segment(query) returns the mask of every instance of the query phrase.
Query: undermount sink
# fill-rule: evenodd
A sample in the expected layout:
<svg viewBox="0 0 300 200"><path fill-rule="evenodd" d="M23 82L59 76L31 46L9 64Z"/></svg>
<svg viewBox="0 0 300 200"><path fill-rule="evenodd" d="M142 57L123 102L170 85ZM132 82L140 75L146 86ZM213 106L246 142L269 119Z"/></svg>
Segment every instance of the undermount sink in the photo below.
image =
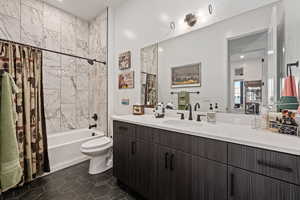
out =
<svg viewBox="0 0 300 200"><path fill-rule="evenodd" d="M181 120L167 120L162 123L164 124L173 126L182 127L187 127L185 126L192 127L201 127L203 124L200 122L193 121Z"/></svg>

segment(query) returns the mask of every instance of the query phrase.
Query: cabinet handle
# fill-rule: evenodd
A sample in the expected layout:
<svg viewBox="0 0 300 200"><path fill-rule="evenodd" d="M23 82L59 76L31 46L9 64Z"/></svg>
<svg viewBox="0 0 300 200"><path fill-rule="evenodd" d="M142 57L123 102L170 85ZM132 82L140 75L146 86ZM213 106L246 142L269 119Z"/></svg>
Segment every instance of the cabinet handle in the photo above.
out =
<svg viewBox="0 0 300 200"><path fill-rule="evenodd" d="M135 142L131 142L131 154L134 155L135 153Z"/></svg>
<svg viewBox="0 0 300 200"><path fill-rule="evenodd" d="M230 185L231 183L230 188L230 196L233 197L234 195L234 175L235 174L231 173L230 178Z"/></svg>
<svg viewBox="0 0 300 200"><path fill-rule="evenodd" d="M173 171L174 169L174 154L171 154L170 161L170 170Z"/></svg>
<svg viewBox="0 0 300 200"><path fill-rule="evenodd" d="M133 142L133 153L136 154L136 142Z"/></svg>
<svg viewBox="0 0 300 200"><path fill-rule="evenodd" d="M169 155L166 151L165 156L165 169L168 169L168 157Z"/></svg>
<svg viewBox="0 0 300 200"><path fill-rule="evenodd" d="M271 168L287 172L291 173L292 171L293 173L293 169L288 167L278 165L273 163L260 160L257 161L258 165L260 165Z"/></svg>

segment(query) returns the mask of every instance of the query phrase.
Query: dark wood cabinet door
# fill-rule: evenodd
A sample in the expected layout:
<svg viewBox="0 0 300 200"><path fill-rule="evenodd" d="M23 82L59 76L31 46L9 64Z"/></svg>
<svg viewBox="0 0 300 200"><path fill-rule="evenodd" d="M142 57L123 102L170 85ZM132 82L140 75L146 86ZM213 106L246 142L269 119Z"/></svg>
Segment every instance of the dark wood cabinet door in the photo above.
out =
<svg viewBox="0 0 300 200"><path fill-rule="evenodd" d="M114 132L114 136L113 143L114 141L113 150L113 157L114 163L113 172L115 177L125 184L129 183L129 164L130 142L130 137L125 136L127 135L122 134L117 131Z"/></svg>
<svg viewBox="0 0 300 200"><path fill-rule="evenodd" d="M114 167L113 170L114 176L123 183L131 187L133 187L137 184L135 182L136 180L136 172L135 174L136 159L134 153L135 137L131 137L135 135L135 130L134 126L128 124L116 122L114 124L114 132L113 143L114 141L113 150Z"/></svg>
<svg viewBox="0 0 300 200"><path fill-rule="evenodd" d="M228 190L228 199L231 200L269 200L267 199L274 200L296 200L300 199L300 187L293 184L288 183L275 179L243 170L231 167L229 167L228 176L229 177L228 182L229 185Z"/></svg>
<svg viewBox="0 0 300 200"><path fill-rule="evenodd" d="M227 166L223 164L195 156L193 156L192 163L192 200L227 200Z"/></svg>
<svg viewBox="0 0 300 200"><path fill-rule="evenodd" d="M172 196L172 200L181 200L185 199L187 200L191 200L192 192L192 155L178 151L175 151L171 154L170 159L171 183Z"/></svg>
<svg viewBox="0 0 300 200"><path fill-rule="evenodd" d="M172 198L171 185L171 180L170 161L170 157L172 153L172 149L162 146L159 145L158 148L158 161L156 186L157 194L157 200L173 200Z"/></svg>
<svg viewBox="0 0 300 200"><path fill-rule="evenodd" d="M155 184L156 186L157 160L157 147L155 144L145 141L141 140L137 140L136 143L135 148L135 158L136 164L135 168L136 178L136 184L135 188L137 192L147 199L151 200L152 199L156 199Z"/></svg>

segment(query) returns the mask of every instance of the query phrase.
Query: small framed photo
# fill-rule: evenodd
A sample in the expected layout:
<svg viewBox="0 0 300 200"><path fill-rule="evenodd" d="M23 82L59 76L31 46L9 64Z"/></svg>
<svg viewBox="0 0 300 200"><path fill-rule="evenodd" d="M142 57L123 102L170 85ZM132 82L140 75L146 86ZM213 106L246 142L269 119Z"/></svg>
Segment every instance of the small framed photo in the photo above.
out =
<svg viewBox="0 0 300 200"><path fill-rule="evenodd" d="M122 70L128 69L131 68L131 52L129 51L126 52L119 55L119 69Z"/></svg>
<svg viewBox="0 0 300 200"><path fill-rule="evenodd" d="M133 114L136 115L144 115L144 111L145 113L144 108L146 108L142 105L133 105Z"/></svg>
<svg viewBox="0 0 300 200"><path fill-rule="evenodd" d="M134 88L134 72L132 71L130 72L124 72L119 75L119 89L130 89Z"/></svg>
<svg viewBox="0 0 300 200"><path fill-rule="evenodd" d="M173 88L192 87L201 87L201 63L196 63L198 64L192 64L183 66L175 67L171 68L171 77L172 81L171 86Z"/></svg>

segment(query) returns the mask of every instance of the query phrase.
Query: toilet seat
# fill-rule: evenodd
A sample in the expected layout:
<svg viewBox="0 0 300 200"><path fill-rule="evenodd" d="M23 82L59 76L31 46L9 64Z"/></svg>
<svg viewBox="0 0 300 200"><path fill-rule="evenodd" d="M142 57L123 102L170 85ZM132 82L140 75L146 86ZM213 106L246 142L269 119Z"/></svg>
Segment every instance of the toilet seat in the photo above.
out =
<svg viewBox="0 0 300 200"><path fill-rule="evenodd" d="M108 137L102 137L98 139L94 139L89 141L82 144L81 149L84 150L88 151L90 150L102 148L107 146L111 146L110 144L112 143L112 139Z"/></svg>

